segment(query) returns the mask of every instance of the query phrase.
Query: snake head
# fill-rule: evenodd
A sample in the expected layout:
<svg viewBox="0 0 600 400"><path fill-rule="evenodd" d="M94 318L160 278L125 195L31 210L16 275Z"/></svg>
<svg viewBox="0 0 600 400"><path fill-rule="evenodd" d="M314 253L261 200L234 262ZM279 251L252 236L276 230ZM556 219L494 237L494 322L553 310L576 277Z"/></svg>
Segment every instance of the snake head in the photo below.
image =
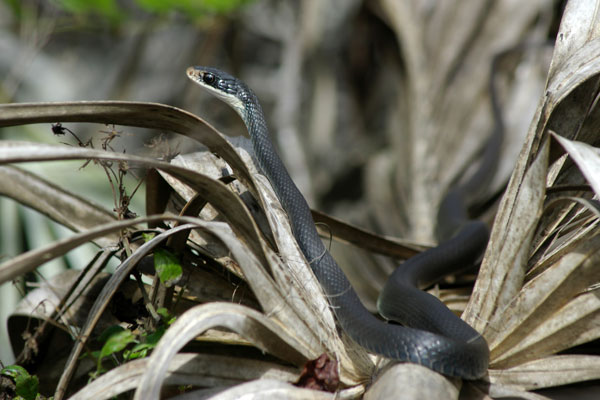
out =
<svg viewBox="0 0 600 400"><path fill-rule="evenodd" d="M244 118L244 102L247 98L250 91L242 82L227 73L212 67L193 66L186 69L187 76L193 81L232 107Z"/></svg>

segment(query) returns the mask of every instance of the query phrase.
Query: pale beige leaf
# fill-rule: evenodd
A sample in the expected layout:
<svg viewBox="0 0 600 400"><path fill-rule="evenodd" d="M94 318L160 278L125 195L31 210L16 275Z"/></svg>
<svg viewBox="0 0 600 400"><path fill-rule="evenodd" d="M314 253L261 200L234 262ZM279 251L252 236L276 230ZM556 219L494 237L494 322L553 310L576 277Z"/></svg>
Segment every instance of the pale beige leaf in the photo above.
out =
<svg viewBox="0 0 600 400"><path fill-rule="evenodd" d="M136 251L118 266L98 295L89 311L87 319L80 331L75 346L72 348L62 373L56 389L55 397L63 398L70 380L75 371L79 357L87 341L96 325L100 319L104 310L108 307L109 302L123 282L130 274L132 270L140 261L144 257L170 236L182 230L192 229L198 225L185 224L171 229L156 236L145 243Z"/></svg>
<svg viewBox="0 0 600 400"><path fill-rule="evenodd" d="M541 37L548 12L547 4L541 0L523 2L497 1L490 4L473 1L432 2L379 0L385 17L401 43L403 61L406 66L405 86L398 86L400 112L398 117L403 119L396 128L397 145L389 151L396 166L393 181L399 194L389 199L400 198L413 237L426 243L432 240L436 214L438 205L450 185L454 184L475 161L480 150L487 140L494 125L489 108L489 78L491 59L498 53L525 41L534 42ZM512 136L520 140L522 132L506 130L507 143L514 143ZM389 212L383 214L380 223L385 227L390 219ZM543 82L543 77L538 75L534 78ZM505 163L514 165L514 159ZM506 126L514 126L511 120ZM502 176L499 183L508 177Z"/></svg>
<svg viewBox="0 0 600 400"><path fill-rule="evenodd" d="M48 261L61 256L73 249L98 237L102 237L108 234L146 222L160 221L173 218L169 215L160 215L146 218L122 221L116 221L94 227L94 228L60 240L41 248L35 249L21 254L0 264L0 283L4 282L18 276L32 271L39 266Z"/></svg>
<svg viewBox="0 0 600 400"><path fill-rule="evenodd" d="M598 290L594 290L578 296L548 318L541 321L540 325L534 328L520 341L510 348L502 355L494 359L494 365L510 366L533 360L540 359L578 345L592 341L600 337L600 300L598 296Z"/></svg>
<svg viewBox="0 0 600 400"><path fill-rule="evenodd" d="M528 282L510 304L496 315L494 321L498 321L495 326L498 332L490 342L492 365L494 365L496 359L519 343L525 336L530 335L532 330L541 324L571 299L597 280L596 266L600 256L598 249L600 242L600 237L596 236L591 240L585 241L577 248L559 260L556 264Z"/></svg>
<svg viewBox="0 0 600 400"><path fill-rule="evenodd" d="M163 384L168 366L172 359L184 345L210 328L217 327L229 329L239 334L264 351L299 365L306 361L305 356L297 350L303 347L295 338L286 334L281 327L262 314L249 308L229 303L207 303L190 309L181 315L170 327L162 338L150 357L148 368L141 380L135 395L135 399L158 399L161 388Z"/></svg>
<svg viewBox="0 0 600 400"><path fill-rule="evenodd" d="M372 372L373 365L364 349L349 341L343 343L339 338L333 313L322 289L311 270L308 262L304 257L295 240L287 217L268 181L264 176L260 175L255 177L258 190L263 199L263 203L272 205L266 214L279 251L278 255L273 254L271 258L271 269L280 289L286 295L286 300L311 327L313 332L320 341L324 341L329 350L340 363L342 379L347 373L354 382L362 381Z"/></svg>
<svg viewBox="0 0 600 400"><path fill-rule="evenodd" d="M587 26L581 24L578 31L582 36L577 38L572 46L568 45L563 53L554 53L552 70L548 78L544 102L540 110L540 118L536 125L531 125L538 130L540 135L547 130L551 130L564 137L584 141L593 141L597 136L597 132L593 124L582 124L593 110L593 105L596 101L597 91L597 82L593 78L600 73L600 38L596 36L597 27L593 25ZM569 2L565 16L566 21L570 18L569 11L577 12L584 11L591 6L596 9L599 5L584 1ZM557 46L560 52L560 40L569 40L569 32L559 31ZM564 28L567 29L583 22L596 23L598 17L594 11L594 18L576 22L572 21L572 25ZM555 57L561 58L555 64ZM590 37L586 35L592 33Z"/></svg>
<svg viewBox="0 0 600 400"><path fill-rule="evenodd" d="M111 124L134 126L176 132L194 139L203 144L226 160L236 172L240 174L240 179L245 180L249 178L242 168L237 168L242 164L237 154L231 147L224 137L209 124L200 118L186 111L171 106L155 103L148 103L121 101L81 101L77 102L39 103L0 104L0 127L14 126L35 123L54 123L59 120L63 122L77 122Z"/></svg>
<svg viewBox="0 0 600 400"><path fill-rule="evenodd" d="M594 202L580 197L566 196L550 201L547 205L547 212L540 221L540 225L547 227L536 236L537 242L532 253L535 262L528 271L526 280L530 280L559 261L559 259L581 245L582 241L589 240L596 235L600 216L600 211ZM553 212L552 207L557 207L558 213ZM578 205L584 206L578 208Z"/></svg>
<svg viewBox="0 0 600 400"><path fill-rule="evenodd" d="M492 280L487 276L488 270L486 260L490 259L498 261L503 259L500 254L494 254L494 248L505 241L502 233L509 229L518 230L515 226L509 224L509 216L514 213L513 207L517 206L515 195L523 186L527 187L523 177L528 169L527 164L531 163L532 157L538 156L541 147L544 142L540 141L546 124L552 112L564 98L593 74L600 68L600 63L596 62L598 51L594 51L598 44L592 40L570 52L561 53L562 58L569 54L568 60L560 63L560 68L556 67L556 73L549 78L547 94L543 102L540 106L532 124L520 158L497 217L494 230L479 279L476 285L473 301L478 297L477 288L482 286L482 279L487 281L486 288L494 287L489 282L495 282L497 286L506 279L505 272L497 272L496 277ZM476 326L482 328L495 310L494 302L486 302L482 306L482 313L469 319ZM517 294L513 291L503 293L506 299L511 300ZM567 120L573 121L573 114L560 118L553 118L553 121ZM538 184L545 184L545 173L538 177ZM490 338L494 338L495 332L488 332ZM570 12L577 12L578 8L573 7ZM568 112L563 107L560 112ZM485 296L493 295L488 291ZM467 316L471 308L467 307ZM504 307L509 304L505 300ZM525 258L529 254L523 254ZM501 324L495 329L499 329ZM571 122L575 124L579 122Z"/></svg>
<svg viewBox="0 0 600 400"><path fill-rule="evenodd" d="M492 384L511 386L527 390L564 385L576 382L595 379L600 379L600 357L596 356L578 355L558 355L544 358L529 362L512 368L499 370L490 370L489 374Z"/></svg>
<svg viewBox="0 0 600 400"><path fill-rule="evenodd" d="M302 346L297 345L296 350L303 353L306 359L315 358L324 352L323 345L328 343L337 336L326 335L320 336L315 333L311 318L305 321L303 313L306 313L306 304L302 303L299 307L294 307L294 299L289 290L276 283L272 278L270 274L243 242L238 240L228 225L217 225L212 222L210 233L217 236L228 248L244 273L245 278L248 282L260 303L266 315L278 323L280 330L293 337L298 343L302 343ZM264 250L271 269L285 268L278 256L265 245ZM290 272L286 271L290 280Z"/></svg>
<svg viewBox="0 0 600 400"><path fill-rule="evenodd" d="M31 173L16 167L8 166L0 166L0 195L7 196L22 204L34 209L61 224L77 232L91 228L95 226L115 220L115 215L89 200L59 187L54 184ZM106 238L97 238L96 242L102 246L114 244L118 239L118 235L110 235Z"/></svg>
<svg viewBox="0 0 600 400"><path fill-rule="evenodd" d="M532 400L552 400L551 398L535 393L527 391L518 387L504 385L500 385L490 384L487 389L488 394L490 399L503 398L513 399Z"/></svg>
<svg viewBox="0 0 600 400"><path fill-rule="evenodd" d="M581 142L569 140L556 134L553 134L553 138L557 140L573 160L578 166L581 172L589 183L597 196L600 197L600 149L589 145L589 144Z"/></svg>
<svg viewBox="0 0 600 400"><path fill-rule="evenodd" d="M469 319L479 329L485 328L485 335L492 348L492 367L503 367L505 370L490 370L490 377L520 377L519 390L557 385L594 378L589 373L569 373L570 365L566 362L551 364L551 360L563 361L561 358L540 358L597 337L595 298L579 294L596 281L594 267L597 263L597 242L593 228L595 218L580 214L579 209L565 202L564 210L560 209L553 217L540 219L540 208L535 206L536 216L529 227L538 229L535 248L548 251L535 259L541 262L535 272L530 274L524 287L513 285L511 290L496 297L505 299L498 303L484 301L481 313L473 313ZM495 236L508 230L519 229L520 224L509 223L509 218L521 205L517 199L519 191L526 190L533 183L527 180L527 175L548 149L547 130L553 130L565 137L596 141L597 131L594 125L584 123L592 114L597 97L597 83L594 78L600 71L600 40L597 36L598 2L573 1L568 4L560 32L545 93L530 127L526 140L495 222L495 226L473 297L466 314L472 309L480 288L501 287L510 275L519 277L521 281L524 264L516 267L519 271L504 270L492 279L498 286L491 284L488 261L502 262L500 253L491 256L498 241L503 242L505 236ZM561 168L565 165L565 157L555 163L547 181L545 172L541 173L536 183L542 191L546 183L553 184L559 176L564 184L572 183ZM510 387L510 379L493 381L489 394L499 393ZM520 249L526 262L531 255L529 236ZM594 162L589 162L585 167L592 171ZM544 235L548 240L556 239L556 243L545 243ZM510 368L513 364L536 360ZM564 379L560 377L560 368L564 368ZM585 229L581 228L584 221L588 221ZM484 293L483 297L497 295ZM581 152L581 146L577 145L577 152Z"/></svg>
<svg viewBox="0 0 600 400"><path fill-rule="evenodd" d="M373 365L365 350L350 341L342 342L337 332L335 320L329 304L294 238L287 216L279 202L268 181L263 175L258 175L247 149L249 144L243 139L236 139L233 144L254 180L261 203L268 205L263 211L266 216L278 250L277 254L263 241L263 252L269 263L269 271L265 270L256 259L249 254L245 259L239 262L246 278L260 302L266 315L279 321L282 327L291 335L304 342L312 351L310 357L314 358L326 351L334 356L340 363L340 379L347 384L360 382L368 377ZM207 153L176 158L175 164L194 170L200 170L216 179L227 166L219 159ZM191 188L187 189L178 181L165 173L165 179L186 199L192 198L194 192ZM206 161L201 165L196 164L199 159ZM239 192L244 192L246 188L238 187ZM270 273L276 279L273 283ZM236 245L231 243L229 247Z"/></svg>
<svg viewBox="0 0 600 400"><path fill-rule="evenodd" d="M495 337L506 328L506 321L500 317L509 309L511 303L521 288L529 252L529 246L533 233L542 210L549 144L547 144L524 176L522 184L518 186L510 186L501 205L501 211L496 218L490 239L473 293L464 315L466 320L480 332L484 332L487 340L493 342ZM512 207L507 207L512 201Z"/></svg>
<svg viewBox="0 0 600 400"><path fill-rule="evenodd" d="M175 356L168 367L165 384L172 385L190 385L210 387L227 386L238 384L255 379L276 379L283 382L292 382L298 379L299 370L264 361L217 355L180 353ZM109 399L117 395L136 388L140 378L147 369L149 362L148 358L130 361L110 371L93 381L69 398L69 400L82 400L93 399L98 400Z"/></svg>
<svg viewBox="0 0 600 400"><path fill-rule="evenodd" d="M81 159L88 159L122 161L137 165L159 169L167 172L193 187L225 217L237 234L244 238L257 256L263 258L262 249L257 226L238 196L234 195L223 183L205 176L194 171L179 167L150 158L84 148L80 148L24 142L2 141L0 145L0 163L5 163Z"/></svg>
<svg viewBox="0 0 600 400"><path fill-rule="evenodd" d="M560 69L565 69L563 64L575 53L583 47L589 42L597 38L600 34L600 10L597 2L586 0L570 0L566 6L561 23L555 46L555 52L548 76L551 77Z"/></svg>
<svg viewBox="0 0 600 400"><path fill-rule="evenodd" d="M224 388L194 391L189 393L173 397L174 400L193 400L197 399L210 400L236 400L240 399L255 400L269 399L280 400L329 400L354 398L355 396L350 397L322 391L299 388L287 383L271 379L263 379L249 382L230 388Z"/></svg>
<svg viewBox="0 0 600 400"><path fill-rule="evenodd" d="M399 363L391 366L380 374L366 392L364 398L366 400L402 398L407 399L458 399L460 384L449 379L431 370L419 365L406 363Z"/></svg>

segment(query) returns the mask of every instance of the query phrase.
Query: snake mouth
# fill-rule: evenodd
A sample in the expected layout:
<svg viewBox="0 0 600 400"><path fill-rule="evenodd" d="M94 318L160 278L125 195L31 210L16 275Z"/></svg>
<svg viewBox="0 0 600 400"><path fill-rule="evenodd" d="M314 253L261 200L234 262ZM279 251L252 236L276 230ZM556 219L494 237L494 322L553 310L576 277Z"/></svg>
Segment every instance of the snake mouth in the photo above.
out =
<svg viewBox="0 0 600 400"><path fill-rule="evenodd" d="M194 80L199 80L201 77L202 72L194 67L189 67L186 69L186 73L188 77L193 79Z"/></svg>

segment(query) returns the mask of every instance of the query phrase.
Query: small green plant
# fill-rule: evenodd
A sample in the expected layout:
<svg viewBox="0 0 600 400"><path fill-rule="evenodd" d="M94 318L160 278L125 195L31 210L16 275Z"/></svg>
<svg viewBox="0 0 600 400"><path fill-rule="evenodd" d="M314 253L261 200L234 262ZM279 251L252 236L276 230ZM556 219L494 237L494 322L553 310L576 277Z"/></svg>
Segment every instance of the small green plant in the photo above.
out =
<svg viewBox="0 0 600 400"><path fill-rule="evenodd" d="M38 378L34 375L30 375L26 369L18 365L8 365L0 370L0 376L9 378L14 382L15 388L15 400L33 400L41 398L40 394L38 392ZM3 392L5 389L3 386L2 388Z"/></svg>
<svg viewBox="0 0 600 400"><path fill-rule="evenodd" d="M155 330L138 333L118 325L114 325L106 329L100 336L98 340L103 344L100 350L87 354L96 359L96 370L90 373L90 378L95 379L109 369L102 363L107 359L112 357L116 365L128 361L148 356L164 334L168 326L174 322L175 318L170 314L166 308L159 308L156 313L161 316L161 323L157 326ZM134 344L131 348L130 344Z"/></svg>
<svg viewBox="0 0 600 400"><path fill-rule="evenodd" d="M154 253L154 265L160 280L167 287L169 287L181 277L182 273L182 267L177 256L168 250L164 249L157 249Z"/></svg>
<svg viewBox="0 0 600 400"><path fill-rule="evenodd" d="M180 278L183 272L181 264L177 255L166 249L157 249L154 253L154 266L158 274L160 281L168 287L169 287ZM147 242L156 236L155 234L149 233L143 233L142 236L145 242Z"/></svg>

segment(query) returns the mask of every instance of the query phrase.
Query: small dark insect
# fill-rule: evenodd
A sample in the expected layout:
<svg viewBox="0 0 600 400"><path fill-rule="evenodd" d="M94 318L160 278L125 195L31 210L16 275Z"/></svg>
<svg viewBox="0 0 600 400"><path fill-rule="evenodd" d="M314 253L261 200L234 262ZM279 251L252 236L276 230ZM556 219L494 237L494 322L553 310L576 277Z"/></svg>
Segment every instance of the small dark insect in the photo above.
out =
<svg viewBox="0 0 600 400"><path fill-rule="evenodd" d="M71 134L77 141L80 147L86 147L91 144L91 140L86 143L83 143L77 135L71 130L62 125L59 121L58 123L54 124L51 125L51 129L54 135L59 136L65 135L67 133Z"/></svg>
<svg viewBox="0 0 600 400"><path fill-rule="evenodd" d="M63 125L59 122L55 124L52 124L51 129L54 135L64 135L68 132L69 132L73 133L67 128L62 126Z"/></svg>

